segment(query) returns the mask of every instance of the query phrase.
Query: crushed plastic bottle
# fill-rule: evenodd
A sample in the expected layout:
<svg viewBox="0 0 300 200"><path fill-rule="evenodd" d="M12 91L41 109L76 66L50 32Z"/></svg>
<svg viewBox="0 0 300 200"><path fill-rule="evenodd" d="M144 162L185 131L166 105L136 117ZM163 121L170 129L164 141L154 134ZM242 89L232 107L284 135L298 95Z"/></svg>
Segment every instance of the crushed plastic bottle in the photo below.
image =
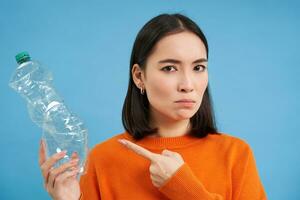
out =
<svg viewBox="0 0 300 200"><path fill-rule="evenodd" d="M52 84L53 77L49 70L39 62L32 60L27 52L23 52L16 55L16 60L19 65L13 74L9 82L9 86L18 92L27 102L27 106L30 117L33 122L43 129L43 133L42 137L46 144L47 158L56 153L66 150L68 151L64 158L58 161L53 167L57 167L64 163L68 162L71 158L72 153L76 152L79 156L79 160L78 164L80 168L78 178L85 172L84 167L88 150L87 138L88 132L81 119L73 113L70 112L63 100L58 94Z"/></svg>

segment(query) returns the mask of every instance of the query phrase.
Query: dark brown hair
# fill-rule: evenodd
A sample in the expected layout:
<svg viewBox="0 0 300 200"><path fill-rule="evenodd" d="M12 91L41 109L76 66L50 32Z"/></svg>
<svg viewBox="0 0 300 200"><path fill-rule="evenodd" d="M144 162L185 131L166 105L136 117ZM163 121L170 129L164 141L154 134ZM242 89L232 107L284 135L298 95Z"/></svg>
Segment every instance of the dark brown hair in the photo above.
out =
<svg viewBox="0 0 300 200"><path fill-rule="evenodd" d="M138 140L144 138L145 136L157 133L158 128L152 127L149 126L149 103L146 92L144 95L140 95L140 90L134 83L131 72L134 64L139 64L142 70L145 70L146 59L148 58L157 42L164 37L170 34L188 31L197 35L205 45L207 53L207 60L208 58L208 46L206 38L201 30L194 21L183 15L177 13L175 14L162 14L155 17L145 24L139 32L135 40L132 51L129 70L129 82L127 94L123 105L122 114L122 122L124 127L128 133ZM217 134L217 131L211 98L209 92L209 84L204 93L201 105L197 112L195 114L190 120L191 126L191 132L188 134L201 138L206 136L209 134Z"/></svg>

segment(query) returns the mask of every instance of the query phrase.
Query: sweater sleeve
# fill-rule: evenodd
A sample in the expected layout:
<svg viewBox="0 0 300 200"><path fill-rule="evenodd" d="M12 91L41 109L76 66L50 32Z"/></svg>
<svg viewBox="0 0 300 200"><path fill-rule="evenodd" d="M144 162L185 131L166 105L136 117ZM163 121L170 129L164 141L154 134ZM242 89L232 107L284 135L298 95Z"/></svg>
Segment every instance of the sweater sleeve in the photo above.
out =
<svg viewBox="0 0 300 200"><path fill-rule="evenodd" d="M248 144L247 147L242 153L234 166L233 165L232 172L232 184L233 188L232 199L235 200L243 199L244 200L251 200L255 199L260 200L265 200L268 198L267 197L262 184L260 180L258 171L256 167L256 164L253 152Z"/></svg>
<svg viewBox="0 0 300 200"><path fill-rule="evenodd" d="M90 152L88 157L87 159L85 173L81 176L80 181L80 185L81 193L80 200L92 200L90 199L96 200L100 200L101 198L100 194L98 181L95 168L95 165L93 161L92 152Z"/></svg>
<svg viewBox="0 0 300 200"><path fill-rule="evenodd" d="M165 195L167 197L172 200L181 200L185 199L194 200L222 200L224 199L221 195L213 193L211 193L205 189L204 185L198 179L193 173L187 163L184 163L166 183L159 188L159 191Z"/></svg>

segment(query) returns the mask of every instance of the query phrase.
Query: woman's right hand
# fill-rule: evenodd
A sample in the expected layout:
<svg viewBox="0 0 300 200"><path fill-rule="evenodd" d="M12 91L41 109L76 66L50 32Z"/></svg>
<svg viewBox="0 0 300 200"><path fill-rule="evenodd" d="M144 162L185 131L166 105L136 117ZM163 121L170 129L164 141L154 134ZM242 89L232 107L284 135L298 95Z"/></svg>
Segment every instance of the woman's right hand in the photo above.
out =
<svg viewBox="0 0 300 200"><path fill-rule="evenodd" d="M75 153L73 153L70 162L65 163L60 166L56 168L53 167L54 164L65 156L66 152L63 151L59 153L53 154L50 158L46 160L45 145L44 140L41 140L39 155L39 163L42 173L44 180L44 186L47 191L51 197L55 200L79 200L80 196L80 188L79 183L76 177L79 171L77 166L78 162L78 155Z"/></svg>

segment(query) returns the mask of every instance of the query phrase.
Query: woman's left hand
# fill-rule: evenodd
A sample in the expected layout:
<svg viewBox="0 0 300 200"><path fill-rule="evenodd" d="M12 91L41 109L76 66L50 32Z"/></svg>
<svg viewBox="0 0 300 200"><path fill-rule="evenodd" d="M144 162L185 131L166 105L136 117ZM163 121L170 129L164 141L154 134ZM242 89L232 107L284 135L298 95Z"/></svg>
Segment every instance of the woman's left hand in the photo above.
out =
<svg viewBox="0 0 300 200"><path fill-rule="evenodd" d="M167 150L163 150L161 154L153 153L148 150L125 139L119 139L119 142L136 153L150 160L151 164L149 168L150 173L150 177L154 186L157 187L161 187L179 168L184 164L184 160L183 159L179 153Z"/></svg>

